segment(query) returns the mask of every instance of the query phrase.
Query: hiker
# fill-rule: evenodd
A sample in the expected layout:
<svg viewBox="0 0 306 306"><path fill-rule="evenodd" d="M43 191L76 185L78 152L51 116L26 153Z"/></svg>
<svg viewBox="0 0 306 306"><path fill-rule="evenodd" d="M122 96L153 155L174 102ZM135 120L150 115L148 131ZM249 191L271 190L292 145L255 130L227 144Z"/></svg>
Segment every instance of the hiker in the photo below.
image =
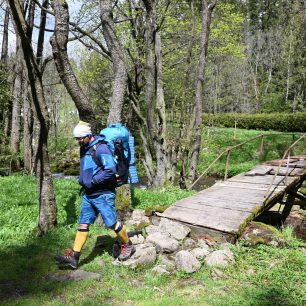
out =
<svg viewBox="0 0 306 306"><path fill-rule="evenodd" d="M115 193L116 182L115 177L116 165L111 151L106 143L101 142L101 136L93 136L90 125L85 122L80 121L73 130L73 134L80 147L80 171L79 182L84 190L82 200L79 220L79 224L74 243L73 249L66 252L64 255L55 257L58 263L70 266L75 269L77 269L81 251L88 237L90 224L93 224L98 214L100 213L106 227L114 230L121 243L121 250L118 259L122 261L126 260L132 256L135 251L135 248L130 241L125 227L121 222L117 220L117 215L115 207ZM95 162L95 159L99 159L99 163Z"/></svg>

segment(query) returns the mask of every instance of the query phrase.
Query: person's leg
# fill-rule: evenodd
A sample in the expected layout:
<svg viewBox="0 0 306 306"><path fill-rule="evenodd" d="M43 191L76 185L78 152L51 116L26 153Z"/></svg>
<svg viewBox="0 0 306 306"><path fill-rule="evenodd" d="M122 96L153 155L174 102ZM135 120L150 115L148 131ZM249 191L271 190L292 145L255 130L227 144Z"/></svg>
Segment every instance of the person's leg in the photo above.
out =
<svg viewBox="0 0 306 306"><path fill-rule="evenodd" d="M56 260L61 264L68 265L76 269L78 266L79 259L80 257L81 251L87 239L89 232L89 225L93 223L96 217L96 212L92 206L88 197L84 195L82 200L81 207L81 211L79 219L79 226L75 238L73 249L68 251L68 252L61 256L55 256Z"/></svg>
<svg viewBox="0 0 306 306"><path fill-rule="evenodd" d="M117 215L115 207L115 193L105 193L95 199L94 204L97 209L100 213L104 222L105 226L114 230L117 236L121 242L121 252L118 258L120 260L126 260L132 256L135 251L135 247L132 244L128 236L125 226L119 221L117 221Z"/></svg>

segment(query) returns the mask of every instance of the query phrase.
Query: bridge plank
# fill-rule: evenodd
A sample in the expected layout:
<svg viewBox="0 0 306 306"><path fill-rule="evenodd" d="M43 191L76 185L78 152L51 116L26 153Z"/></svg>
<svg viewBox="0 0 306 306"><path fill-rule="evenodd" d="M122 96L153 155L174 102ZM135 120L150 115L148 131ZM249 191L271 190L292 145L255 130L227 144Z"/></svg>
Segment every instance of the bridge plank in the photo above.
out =
<svg viewBox="0 0 306 306"><path fill-rule="evenodd" d="M278 168L277 167L273 167L273 168L270 173L270 174L274 175L276 172L278 170L278 176L283 176L287 175L292 176L297 176L302 175L304 171L303 168L294 168L280 167L279 171Z"/></svg>
<svg viewBox="0 0 306 306"><path fill-rule="evenodd" d="M187 207L189 208L201 210L205 212L207 211L208 207L216 207L231 210L241 211L248 212L252 212L256 206L257 207L262 203L260 203L256 205L255 203L251 204L247 202L229 201L223 200L207 199L207 198L200 201L192 201L185 203L183 202L175 204L174 207Z"/></svg>
<svg viewBox="0 0 306 306"><path fill-rule="evenodd" d="M174 219L191 224L216 229L220 231L229 232L238 231L240 224L251 214L248 212L234 211L230 211L223 209L213 209L210 213L206 212L203 212L199 210L182 207L170 207L161 215L164 217Z"/></svg>
<svg viewBox="0 0 306 306"><path fill-rule="evenodd" d="M254 199L263 198L266 196L268 189L256 189L251 190L247 188L240 188L236 186L231 186L230 184L221 187L220 185L215 185L198 193L198 196L204 195L207 196L213 195L214 197L217 196L224 196L222 195L228 196L229 199L231 195L235 198L244 198L249 199L256 198ZM274 184L271 188L270 193L273 196L279 193L279 191L274 189ZM282 187L286 188L286 185Z"/></svg>
<svg viewBox="0 0 306 306"><path fill-rule="evenodd" d="M306 164L306 160L301 160L291 159L290 158L288 167L299 168L304 168ZM265 165L278 166L279 166L280 162L280 160L271 160L273 161L268 161L264 163ZM281 162L282 167L283 166L286 167L287 165L287 161L286 159Z"/></svg>
<svg viewBox="0 0 306 306"><path fill-rule="evenodd" d="M228 181L221 181L223 182L218 182L213 186L219 187L223 187L228 186L234 188L238 188L252 190L261 190L266 191L269 189L270 185L266 184L255 184L242 182ZM286 189L286 186L279 186L273 185L271 190L273 190L277 192L282 191Z"/></svg>
<svg viewBox="0 0 306 306"><path fill-rule="evenodd" d="M260 165L258 165L251 170L245 173L245 175L250 176L261 175L265 175L269 173L273 168L272 166Z"/></svg>
<svg viewBox="0 0 306 306"><path fill-rule="evenodd" d="M273 185L281 185L279 186L285 185L289 185L299 178L295 177L291 177L277 176L276 175L275 180L273 175L259 176L249 176L239 175L229 179L228 181L239 182L243 182L257 184L266 184L270 185L273 181Z"/></svg>

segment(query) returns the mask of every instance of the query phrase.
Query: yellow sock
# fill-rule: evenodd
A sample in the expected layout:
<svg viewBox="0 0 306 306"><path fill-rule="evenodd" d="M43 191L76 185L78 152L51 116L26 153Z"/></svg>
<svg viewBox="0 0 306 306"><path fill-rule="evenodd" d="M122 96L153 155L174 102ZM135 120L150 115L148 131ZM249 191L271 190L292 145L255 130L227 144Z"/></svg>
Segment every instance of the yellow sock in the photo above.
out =
<svg viewBox="0 0 306 306"><path fill-rule="evenodd" d="M89 231L80 231L78 230L76 234L75 240L74 242L73 251L78 252L80 252L86 241L89 233Z"/></svg>
<svg viewBox="0 0 306 306"><path fill-rule="evenodd" d="M121 230L120 231L116 233L118 237L121 241L122 242L125 244L127 244L129 241L129 239L125 226L123 225Z"/></svg>

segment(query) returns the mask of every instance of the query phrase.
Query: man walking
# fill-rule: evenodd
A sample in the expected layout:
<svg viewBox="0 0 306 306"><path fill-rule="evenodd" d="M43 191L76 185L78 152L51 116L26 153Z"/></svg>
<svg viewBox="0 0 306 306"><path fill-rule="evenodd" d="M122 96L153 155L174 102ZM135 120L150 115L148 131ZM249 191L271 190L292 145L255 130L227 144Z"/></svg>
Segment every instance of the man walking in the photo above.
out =
<svg viewBox="0 0 306 306"><path fill-rule="evenodd" d="M118 259L122 261L126 260L132 256L135 251L135 248L129 239L125 226L119 221L117 221L117 215L115 207L115 188L116 184L115 177L116 166L112 154L106 143L101 142L101 136L93 136L90 125L84 122L80 121L74 129L73 134L80 147L80 170L79 183L84 189L84 194L82 200L79 220L79 224L74 243L73 249L63 255L54 257L59 263L70 266L75 269L77 268L82 248L86 242L89 232L89 226L93 224L98 214L100 213L106 227L114 230L121 242L121 251ZM99 162L94 162L97 158Z"/></svg>

